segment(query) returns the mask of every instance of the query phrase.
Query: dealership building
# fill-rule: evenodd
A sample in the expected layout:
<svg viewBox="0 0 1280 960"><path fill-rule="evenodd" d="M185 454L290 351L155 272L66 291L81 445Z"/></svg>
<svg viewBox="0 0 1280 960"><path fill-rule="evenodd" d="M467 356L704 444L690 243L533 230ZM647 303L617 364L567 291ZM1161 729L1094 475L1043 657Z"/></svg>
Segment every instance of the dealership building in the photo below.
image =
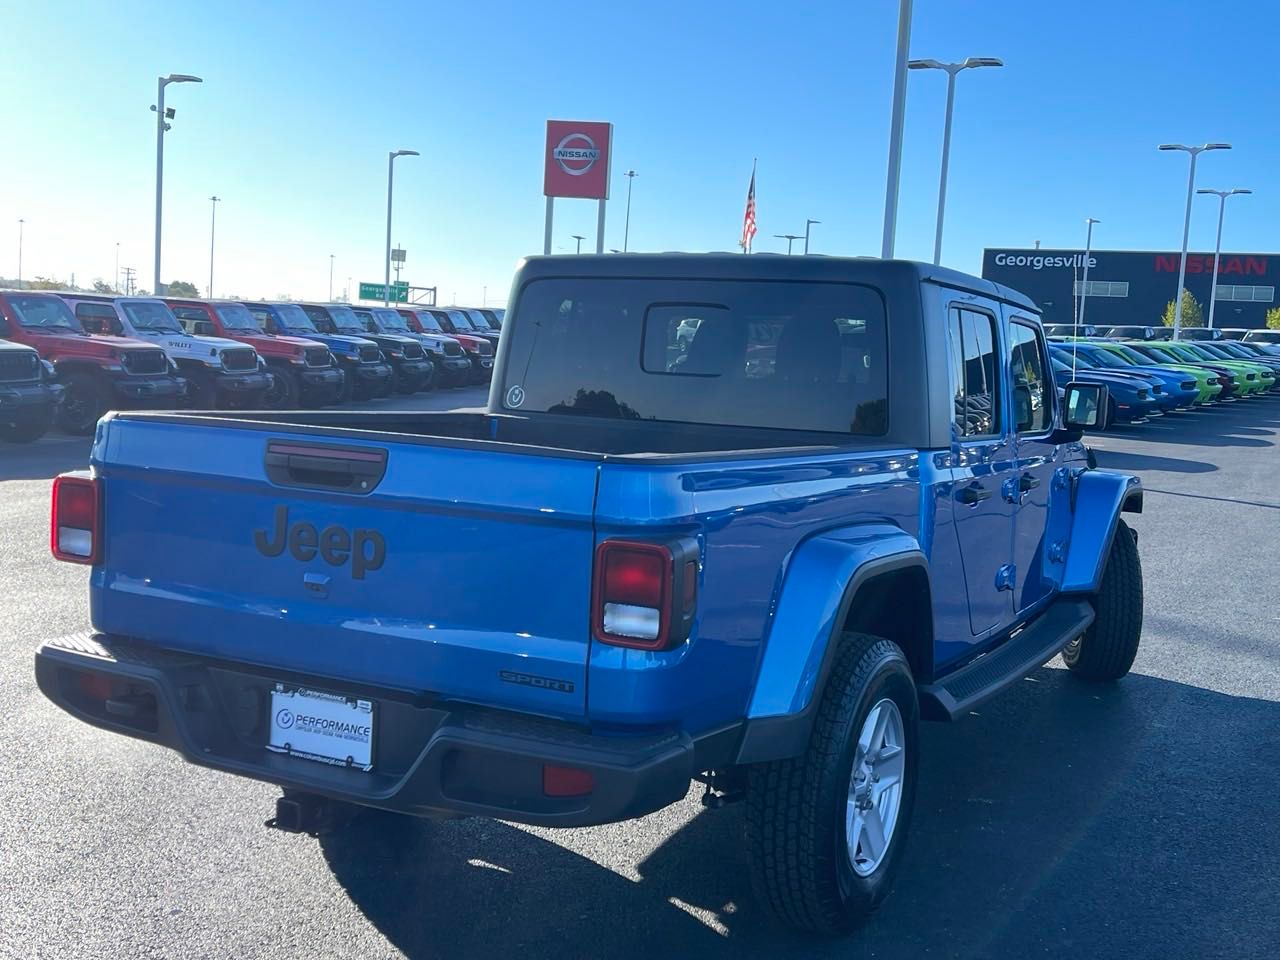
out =
<svg viewBox="0 0 1280 960"><path fill-rule="evenodd" d="M1092 250L1089 257L1085 322L1101 326L1122 325L1159 325L1166 305L1176 297L1180 253L1172 252ZM1085 254L1081 249L985 249L982 276L1025 293L1042 308L1044 323L1071 323L1078 310L1084 282ZM1277 278L1280 274L1280 254L1247 254L1223 252L1219 258L1214 326L1263 328L1266 312L1276 306ZM1207 325L1214 253L1187 253L1185 285L1201 305Z"/></svg>

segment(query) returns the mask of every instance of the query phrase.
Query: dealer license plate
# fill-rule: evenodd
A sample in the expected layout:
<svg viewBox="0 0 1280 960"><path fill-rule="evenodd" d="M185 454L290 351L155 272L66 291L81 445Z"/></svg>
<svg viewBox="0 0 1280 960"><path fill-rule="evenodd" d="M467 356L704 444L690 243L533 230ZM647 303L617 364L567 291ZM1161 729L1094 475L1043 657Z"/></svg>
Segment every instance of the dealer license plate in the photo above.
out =
<svg viewBox="0 0 1280 960"><path fill-rule="evenodd" d="M301 688L287 688L282 684L277 684L272 694L268 748L274 751L330 764L368 771L372 768L372 753L374 713L371 701Z"/></svg>

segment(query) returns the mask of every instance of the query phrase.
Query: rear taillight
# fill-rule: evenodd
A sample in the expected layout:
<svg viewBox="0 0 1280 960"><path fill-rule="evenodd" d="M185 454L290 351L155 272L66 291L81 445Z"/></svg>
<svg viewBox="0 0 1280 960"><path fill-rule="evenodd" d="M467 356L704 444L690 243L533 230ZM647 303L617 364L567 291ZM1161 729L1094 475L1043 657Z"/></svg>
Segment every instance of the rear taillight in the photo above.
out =
<svg viewBox="0 0 1280 960"><path fill-rule="evenodd" d="M99 559L101 502L98 481L84 474L64 474L54 478L51 517L51 551L56 559L74 563L95 564Z"/></svg>
<svg viewBox="0 0 1280 960"><path fill-rule="evenodd" d="M660 543L607 540L598 545L595 560L592 620L594 637L604 643L646 650L666 650L682 643L688 638L696 609L698 562L697 544L690 540Z"/></svg>

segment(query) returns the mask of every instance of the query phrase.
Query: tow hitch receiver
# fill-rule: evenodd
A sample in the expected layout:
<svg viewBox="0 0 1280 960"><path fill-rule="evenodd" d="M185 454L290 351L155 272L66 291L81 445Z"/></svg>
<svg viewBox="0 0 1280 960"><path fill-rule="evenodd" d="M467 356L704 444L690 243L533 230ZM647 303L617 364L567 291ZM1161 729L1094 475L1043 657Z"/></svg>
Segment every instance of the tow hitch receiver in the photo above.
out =
<svg viewBox="0 0 1280 960"><path fill-rule="evenodd" d="M320 795L304 793L287 792L276 800L276 816L264 822L267 827L289 833L302 833L314 837L333 832L351 820L358 809L355 805L333 800Z"/></svg>

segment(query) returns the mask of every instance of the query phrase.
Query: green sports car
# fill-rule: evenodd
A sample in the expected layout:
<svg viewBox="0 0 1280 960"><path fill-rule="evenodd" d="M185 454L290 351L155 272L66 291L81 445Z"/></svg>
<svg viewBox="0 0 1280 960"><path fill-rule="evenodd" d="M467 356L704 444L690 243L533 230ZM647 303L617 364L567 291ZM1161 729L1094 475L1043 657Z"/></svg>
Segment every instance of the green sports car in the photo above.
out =
<svg viewBox="0 0 1280 960"><path fill-rule="evenodd" d="M1105 350L1125 365L1136 367L1158 367L1182 374L1194 379L1198 393L1195 404L1202 405L1214 402L1223 390L1223 386L1213 372L1199 366L1166 361L1142 354L1131 344L1106 340L1093 340L1091 345ZM1141 341L1145 344L1151 341Z"/></svg>
<svg viewBox="0 0 1280 960"><path fill-rule="evenodd" d="M1275 376L1273 371L1265 365L1245 360L1233 359L1220 355L1207 345L1196 342L1174 341L1163 344L1168 350L1186 357L1194 362L1200 362L1227 369L1235 374L1239 391L1238 395L1242 397L1252 396L1271 390L1275 383Z"/></svg>

